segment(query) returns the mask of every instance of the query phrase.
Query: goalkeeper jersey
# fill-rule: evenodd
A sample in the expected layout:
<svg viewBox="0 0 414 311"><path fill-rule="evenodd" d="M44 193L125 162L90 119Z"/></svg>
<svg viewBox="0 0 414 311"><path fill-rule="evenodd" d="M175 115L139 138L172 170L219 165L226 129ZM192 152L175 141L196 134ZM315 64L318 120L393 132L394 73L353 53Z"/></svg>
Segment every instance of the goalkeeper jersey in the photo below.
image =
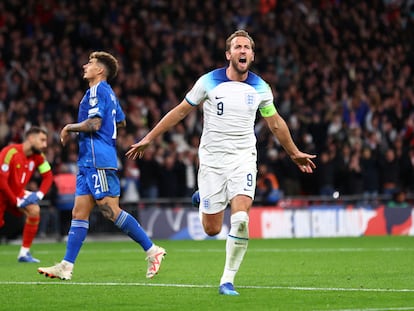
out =
<svg viewBox="0 0 414 311"><path fill-rule="evenodd" d="M50 165L43 154L34 154L28 157L23 153L23 144L12 144L3 148L0 153L0 190L4 196L8 198L8 200L14 203L16 201L16 197L23 197L25 188L37 169L42 176L42 183L39 189L41 191L45 194L49 189L53 181L53 178Z"/></svg>

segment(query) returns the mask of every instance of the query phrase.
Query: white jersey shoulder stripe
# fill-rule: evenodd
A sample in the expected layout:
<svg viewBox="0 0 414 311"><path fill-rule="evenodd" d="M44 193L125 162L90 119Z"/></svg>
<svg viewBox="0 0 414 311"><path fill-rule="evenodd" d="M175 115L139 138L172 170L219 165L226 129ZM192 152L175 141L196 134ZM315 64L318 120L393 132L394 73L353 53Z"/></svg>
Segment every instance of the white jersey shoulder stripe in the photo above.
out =
<svg viewBox="0 0 414 311"><path fill-rule="evenodd" d="M100 86L100 81L99 83L95 85L90 88L90 97L96 97L97 95L97 91L99 84Z"/></svg>

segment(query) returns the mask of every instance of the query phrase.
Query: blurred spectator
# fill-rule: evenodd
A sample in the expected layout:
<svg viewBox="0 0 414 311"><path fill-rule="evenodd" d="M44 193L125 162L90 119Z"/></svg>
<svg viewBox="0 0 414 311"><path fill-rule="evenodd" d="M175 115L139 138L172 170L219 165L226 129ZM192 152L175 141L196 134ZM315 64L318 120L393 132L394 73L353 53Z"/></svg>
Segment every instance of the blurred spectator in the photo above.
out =
<svg viewBox="0 0 414 311"><path fill-rule="evenodd" d="M6 140L6 139L9 135L10 131L10 129L7 123L7 115L5 111L0 111L0 148L8 143Z"/></svg>
<svg viewBox="0 0 414 311"><path fill-rule="evenodd" d="M197 181L198 162L197 151L195 150L189 149L180 154L181 161L185 167L185 192L184 196L189 197L191 197L196 188L198 190Z"/></svg>
<svg viewBox="0 0 414 311"><path fill-rule="evenodd" d="M402 189L398 189L393 193L392 198L387 204L386 206L392 208L406 208L412 206L407 202L406 195L406 191Z"/></svg>
<svg viewBox="0 0 414 311"><path fill-rule="evenodd" d="M335 169L333 159L328 151L322 151L319 156L319 160L316 164L318 168L317 173L318 184L319 190L319 195L332 196L335 190L334 185L334 171Z"/></svg>
<svg viewBox="0 0 414 311"><path fill-rule="evenodd" d="M394 149L390 147L386 150L385 154L382 159L380 169L381 167L381 185L382 193L388 195L392 195L397 189L400 185L400 177L399 179L400 171L400 165L396 157Z"/></svg>
<svg viewBox="0 0 414 311"><path fill-rule="evenodd" d="M277 172L278 179L280 182L280 186L286 196L296 196L301 194L301 186L300 171L296 167L294 163L292 166L291 162L292 162L284 150L280 150L277 162L275 162L273 167L269 168L273 171Z"/></svg>
<svg viewBox="0 0 414 311"><path fill-rule="evenodd" d="M186 170L185 165L181 162L177 160L177 154L173 153L166 155L164 162L161 168L161 172L159 182L160 197L165 198L174 198L183 197L187 193L186 184Z"/></svg>
<svg viewBox="0 0 414 311"><path fill-rule="evenodd" d="M312 146L319 155L333 139L339 152L335 155L335 188L345 188L341 193L356 194L361 190L345 178L358 179L355 160L351 170L337 169L338 160L349 164L349 156L340 154L348 143L352 155L368 144L382 159L389 148L395 148L401 164L409 169L410 147L414 145L414 47L414 6L411 1L315 1L295 0L277 1L267 0L245 1L170 1L166 11L166 1L111 1L109 5L103 0L81 3L66 1L39 2L15 0L0 2L0 127L0 146L21 141L23 131L32 125L47 126L57 133L76 116L84 82L78 75L91 50L100 49L110 51L120 60L121 71L113 87L127 114L127 130L119 132L119 141L125 141L119 152L121 162L125 166L122 149L126 148L128 136L141 137L188 91L195 78L210 69L224 64L223 46L225 38L237 28L244 28L255 36L261 57L255 60L255 66L275 91L276 106L281 115L289 121L294 138L307 147ZM160 168L167 155L193 147L194 133L200 133L202 113L195 113L153 146L158 158L155 162L148 158L137 161L140 177L139 194L144 198L159 198ZM314 181L296 175L293 168L284 163L285 154L279 152L277 166L271 164L286 195L319 194ZM70 144L64 149L55 147L52 166L67 161L74 151ZM406 191L413 192L414 176L402 169L396 176L397 181L411 186ZM257 129L261 136L258 142L273 148L281 147L268 134ZM187 164L187 189L192 185L186 154L182 154L173 160ZM259 162L270 162L267 153L259 154ZM401 148L394 145L399 139L403 141Z"/></svg>
<svg viewBox="0 0 414 311"><path fill-rule="evenodd" d="M138 202L140 198L138 189L139 189L140 176L140 172L136 162L127 158L125 161L123 168L123 173L120 179L121 187L121 203L129 203Z"/></svg>
<svg viewBox="0 0 414 311"><path fill-rule="evenodd" d="M52 206L56 207L58 216L58 220L57 224L58 228L58 240L63 240L66 235L67 237L70 226L72 217L72 210L74 206L75 195L76 189L76 172L70 170L70 166L63 163L57 168L57 171L54 177L54 188L53 195L51 198Z"/></svg>
<svg viewBox="0 0 414 311"><path fill-rule="evenodd" d="M279 183L276 176L273 172L269 171L267 164L262 163L258 165L258 169L256 189L256 200L260 202L261 204L266 205L276 205L281 198L282 194L279 188Z"/></svg>
<svg viewBox="0 0 414 311"><path fill-rule="evenodd" d="M368 147L363 147L362 152L360 163L363 185L363 191L364 199L370 200L372 199L376 199L380 191L380 177L379 171L380 167L376 155L373 155L373 151Z"/></svg>
<svg viewBox="0 0 414 311"><path fill-rule="evenodd" d="M348 164L347 171L349 184L349 188L350 194L362 194L364 189L363 182L361 163L361 159L360 161L361 156L359 151L352 154L351 154L349 163Z"/></svg>
<svg viewBox="0 0 414 311"><path fill-rule="evenodd" d="M348 144L344 144L340 146L339 151L335 153L335 158L333 159L335 167L335 180L334 185L336 190L341 194L346 194L344 195L350 194L349 184L349 180L348 167L351 157L351 149Z"/></svg>
<svg viewBox="0 0 414 311"><path fill-rule="evenodd" d="M142 198L151 199L155 199L159 197L159 191L158 182L161 176L161 166L155 158L155 150L153 146L147 147L147 149L142 158L138 158L137 161L138 168L140 172L140 176L139 193Z"/></svg>
<svg viewBox="0 0 414 311"><path fill-rule="evenodd" d="M403 187L408 190L406 191L409 192L414 193L414 146L409 147L408 155L406 151L401 158L401 173L402 187Z"/></svg>
<svg viewBox="0 0 414 311"><path fill-rule="evenodd" d="M313 140L315 143L315 153L318 154L324 149L327 138L327 130L328 126L327 122L323 119L323 114L322 116L320 112L314 112L312 115L311 121L308 128L309 128L309 132L312 136Z"/></svg>

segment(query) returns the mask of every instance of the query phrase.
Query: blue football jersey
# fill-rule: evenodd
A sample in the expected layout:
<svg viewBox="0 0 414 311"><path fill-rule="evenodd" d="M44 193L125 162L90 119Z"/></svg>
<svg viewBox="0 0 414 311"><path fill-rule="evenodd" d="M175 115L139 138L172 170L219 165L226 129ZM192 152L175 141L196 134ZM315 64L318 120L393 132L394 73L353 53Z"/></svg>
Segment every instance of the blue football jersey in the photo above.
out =
<svg viewBox="0 0 414 311"><path fill-rule="evenodd" d="M125 119L125 115L110 85L106 81L103 81L91 87L85 94L80 103L78 115L78 123L82 122L88 118L99 117L102 119L102 126L97 132L91 133L79 132L79 146L78 165L82 167L91 167L111 169L117 169L117 155L116 146L117 130L116 123L123 121Z"/></svg>

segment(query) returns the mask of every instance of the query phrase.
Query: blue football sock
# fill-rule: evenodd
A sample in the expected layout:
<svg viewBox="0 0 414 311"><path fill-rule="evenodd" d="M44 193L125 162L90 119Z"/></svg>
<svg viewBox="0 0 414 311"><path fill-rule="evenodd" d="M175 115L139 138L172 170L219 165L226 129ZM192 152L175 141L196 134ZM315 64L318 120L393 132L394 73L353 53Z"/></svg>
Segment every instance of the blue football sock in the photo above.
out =
<svg viewBox="0 0 414 311"><path fill-rule="evenodd" d="M121 212L115 221L115 225L125 233L136 242L140 244L146 252L153 244L151 240L135 218L125 211L121 211Z"/></svg>
<svg viewBox="0 0 414 311"><path fill-rule="evenodd" d="M77 257L88 232L89 225L89 221L85 220L72 220L68 235L68 239L66 249L66 253L64 259L69 262L74 263Z"/></svg>

